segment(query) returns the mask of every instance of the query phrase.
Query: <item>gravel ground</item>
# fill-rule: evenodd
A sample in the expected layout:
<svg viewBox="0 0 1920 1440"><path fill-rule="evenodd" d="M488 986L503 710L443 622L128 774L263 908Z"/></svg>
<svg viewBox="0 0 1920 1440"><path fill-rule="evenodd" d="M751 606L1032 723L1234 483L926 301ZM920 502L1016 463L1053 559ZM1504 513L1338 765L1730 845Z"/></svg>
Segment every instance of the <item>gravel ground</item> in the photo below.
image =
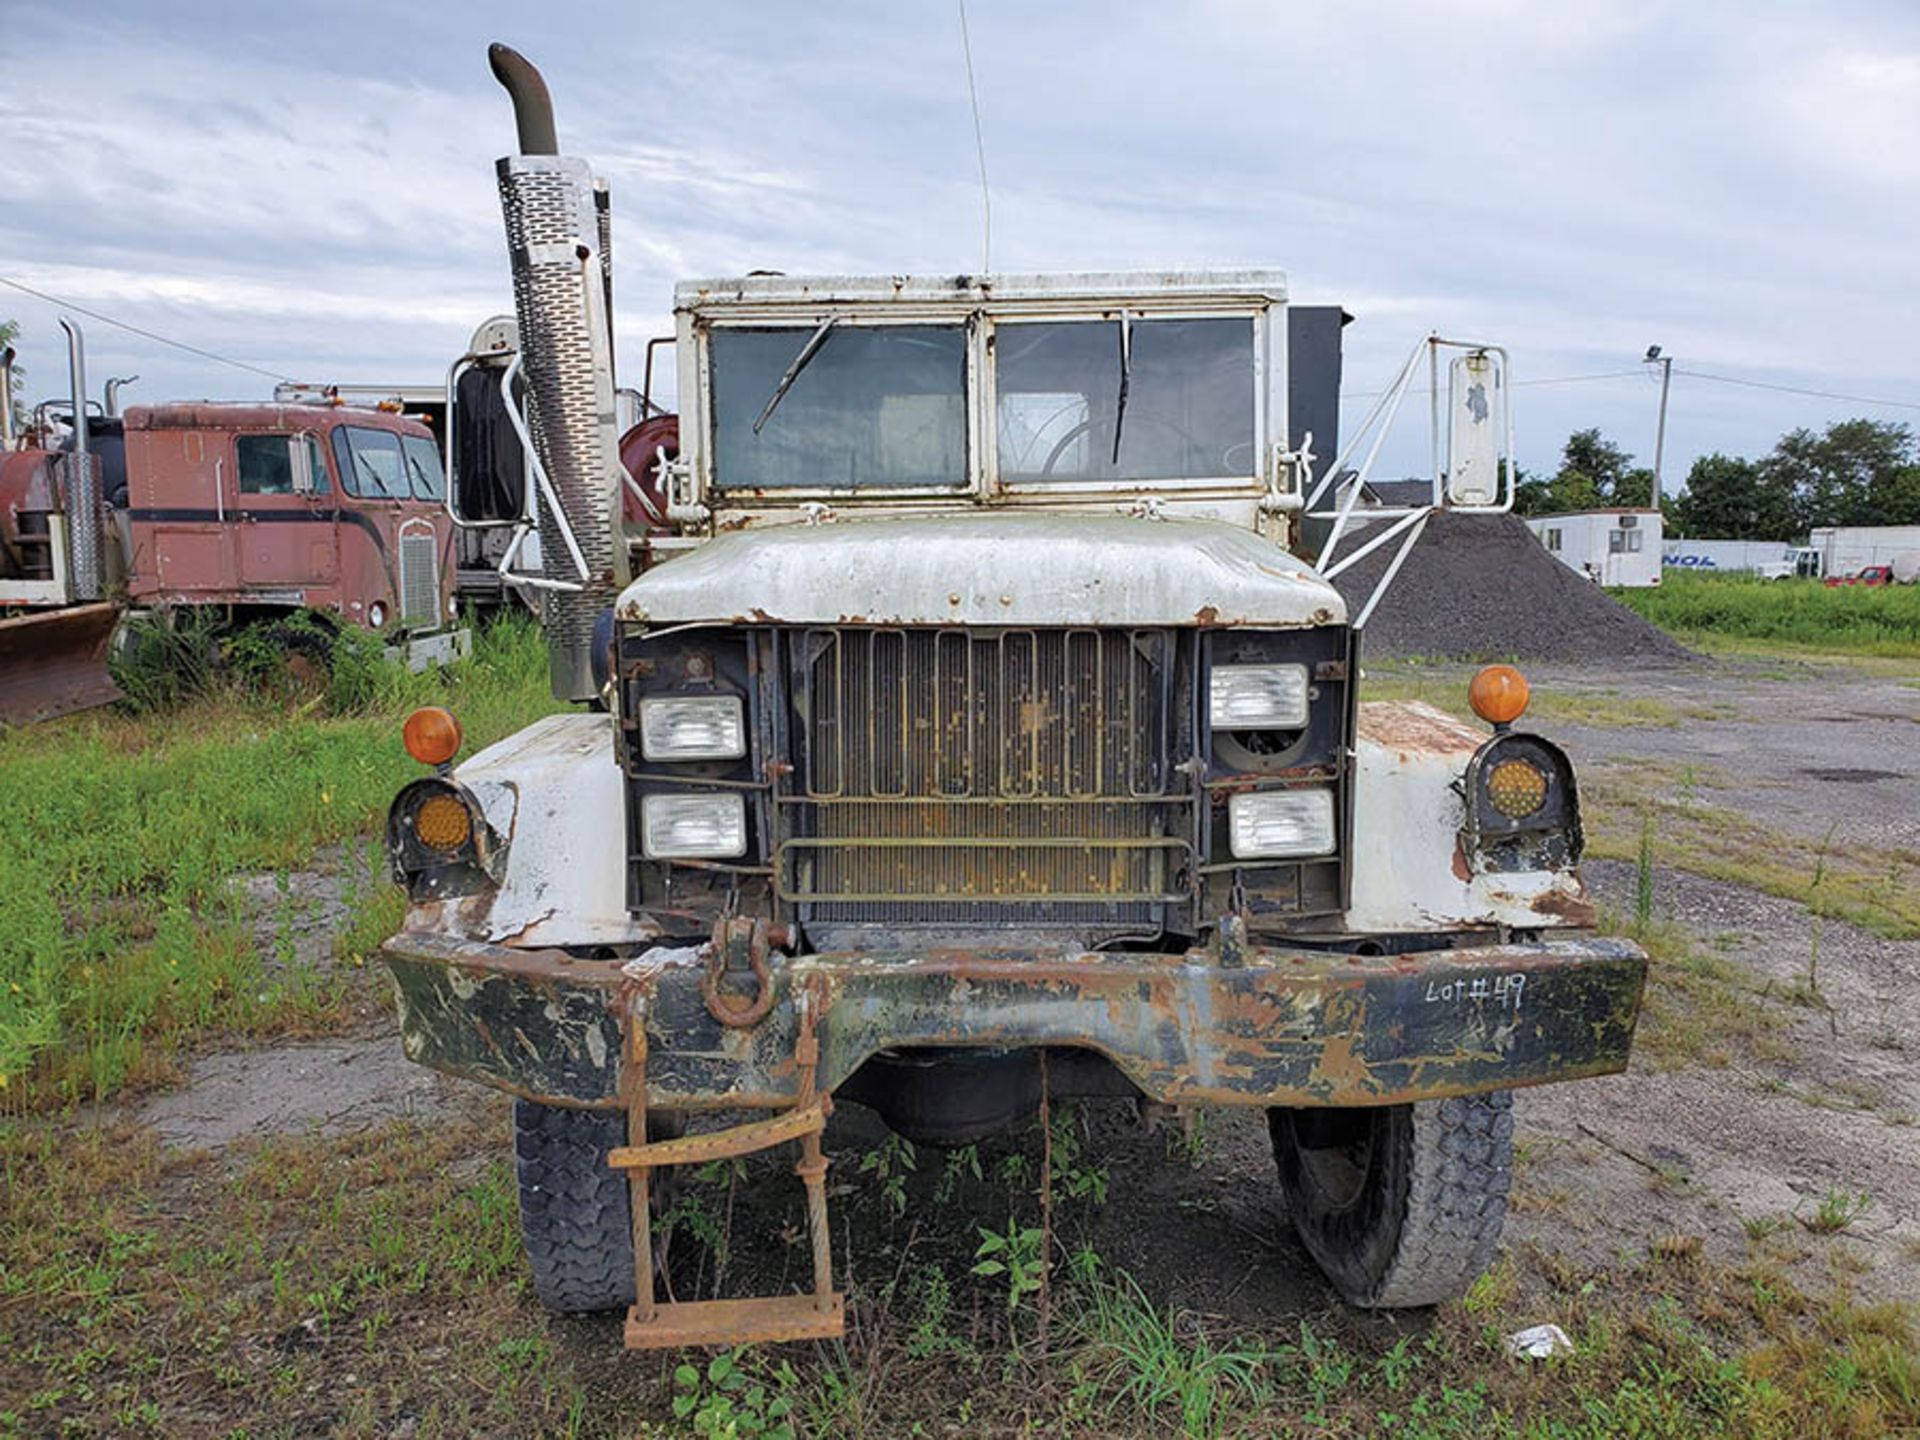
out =
<svg viewBox="0 0 1920 1440"><path fill-rule="evenodd" d="M1689 650L1551 557L1517 516L1465 516L1443 513L1433 516L1365 628L1363 653L1372 655L1610 663L1679 663L1693 658ZM1357 615L1399 548L1395 539L1337 577L1335 582ZM1352 554L1389 522L1380 522L1342 541L1341 551Z"/></svg>
<svg viewBox="0 0 1920 1440"><path fill-rule="evenodd" d="M1610 726L1551 723L1542 727L1566 747L1580 768L1653 761L1670 773L1694 767L1699 802L1738 811L1768 828L1818 840L1906 851L1920 864L1920 661L1909 674L1874 674L1835 666L1735 660L1674 666L1528 670L1537 693L1555 689L1607 699L1648 699L1679 710L1712 710L1716 718L1688 718L1679 725Z"/></svg>

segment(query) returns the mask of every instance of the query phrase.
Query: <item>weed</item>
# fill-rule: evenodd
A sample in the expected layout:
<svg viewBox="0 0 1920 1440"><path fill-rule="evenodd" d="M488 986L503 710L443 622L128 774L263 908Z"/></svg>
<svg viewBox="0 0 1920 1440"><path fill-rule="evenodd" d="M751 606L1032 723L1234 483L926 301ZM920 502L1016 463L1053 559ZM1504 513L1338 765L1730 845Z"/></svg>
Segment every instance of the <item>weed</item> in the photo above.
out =
<svg viewBox="0 0 1920 1440"><path fill-rule="evenodd" d="M1042 1230L1038 1227L1024 1227L1011 1217L1003 1234L978 1226L981 1238L970 1273L987 1278L1004 1277L1008 1313L1014 1314L1024 1296L1038 1292L1042 1288L1047 1260L1042 1253Z"/></svg>
<svg viewBox="0 0 1920 1440"><path fill-rule="evenodd" d="M1218 1347L1204 1332L1183 1334L1174 1313L1154 1307L1131 1276L1120 1275L1111 1283L1088 1286L1071 1321L1084 1347L1078 1362L1109 1397L1108 1416L1124 1407L1147 1416L1175 1415L1182 1434L1191 1437L1215 1436L1228 1417L1263 1399L1260 1350L1240 1345Z"/></svg>
<svg viewBox="0 0 1920 1440"><path fill-rule="evenodd" d="M976 1183L984 1181L978 1145L970 1144L959 1149L948 1152L932 1193L932 1203L936 1209L948 1205L957 1193L962 1178L969 1175Z"/></svg>
<svg viewBox="0 0 1920 1440"><path fill-rule="evenodd" d="M1635 935L1644 935L1651 928L1654 897L1653 820L1651 813L1643 813L1638 851L1636 859L1635 912Z"/></svg>
<svg viewBox="0 0 1920 1440"><path fill-rule="evenodd" d="M1812 1214L1804 1216L1797 1207L1794 1217L1804 1228L1812 1233L1825 1235L1838 1233L1850 1227L1872 1204L1871 1193L1864 1191L1856 1193L1843 1190L1830 1190L1822 1196Z"/></svg>
<svg viewBox="0 0 1920 1440"><path fill-rule="evenodd" d="M913 1143L890 1131L880 1145L862 1156L858 1169L860 1174L873 1176L879 1185L882 1199L896 1218L903 1215L907 1206L906 1175L917 1170L917 1156Z"/></svg>
<svg viewBox="0 0 1920 1440"><path fill-rule="evenodd" d="M782 1392L782 1380L789 1389L796 1378L790 1366L783 1361L772 1382L751 1376L740 1365L742 1352L737 1349L712 1357L703 1371L690 1364L680 1364L673 1373L675 1392L671 1405L675 1418L690 1421L694 1434L714 1440L744 1440L754 1436L764 1440L793 1440L794 1430L788 1418L794 1405L790 1396Z"/></svg>

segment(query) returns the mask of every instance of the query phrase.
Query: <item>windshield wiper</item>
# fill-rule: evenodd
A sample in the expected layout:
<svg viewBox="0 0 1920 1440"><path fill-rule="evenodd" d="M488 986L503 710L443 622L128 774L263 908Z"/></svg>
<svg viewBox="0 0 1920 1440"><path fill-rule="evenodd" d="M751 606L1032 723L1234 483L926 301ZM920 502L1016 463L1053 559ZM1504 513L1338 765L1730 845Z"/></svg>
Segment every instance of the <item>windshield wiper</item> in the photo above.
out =
<svg viewBox="0 0 1920 1440"><path fill-rule="evenodd" d="M1120 315L1120 378L1117 399L1111 464L1117 466L1120 452L1125 413L1130 391L1131 361L1131 317L1123 310Z"/></svg>
<svg viewBox="0 0 1920 1440"><path fill-rule="evenodd" d="M827 317L814 332L787 368L752 428L752 433L758 435L801 372L812 360L822 347L840 317L836 315Z"/></svg>

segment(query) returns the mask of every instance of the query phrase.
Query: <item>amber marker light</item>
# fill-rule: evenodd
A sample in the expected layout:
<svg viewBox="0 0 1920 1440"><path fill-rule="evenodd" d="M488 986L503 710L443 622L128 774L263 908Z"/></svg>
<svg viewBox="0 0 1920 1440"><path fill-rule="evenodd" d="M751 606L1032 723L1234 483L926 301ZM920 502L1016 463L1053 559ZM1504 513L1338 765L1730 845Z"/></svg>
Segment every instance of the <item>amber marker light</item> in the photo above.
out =
<svg viewBox="0 0 1920 1440"><path fill-rule="evenodd" d="M1527 708L1530 694L1528 682L1516 668L1502 664L1486 666L1477 673L1470 684L1469 699L1471 707L1478 716L1497 728L1505 728L1519 718Z"/></svg>
<svg viewBox="0 0 1920 1440"><path fill-rule="evenodd" d="M415 759L425 764L440 766L450 762L459 749L462 737L459 724L451 712L442 707L430 706L415 710L404 723L403 738L406 750Z"/></svg>

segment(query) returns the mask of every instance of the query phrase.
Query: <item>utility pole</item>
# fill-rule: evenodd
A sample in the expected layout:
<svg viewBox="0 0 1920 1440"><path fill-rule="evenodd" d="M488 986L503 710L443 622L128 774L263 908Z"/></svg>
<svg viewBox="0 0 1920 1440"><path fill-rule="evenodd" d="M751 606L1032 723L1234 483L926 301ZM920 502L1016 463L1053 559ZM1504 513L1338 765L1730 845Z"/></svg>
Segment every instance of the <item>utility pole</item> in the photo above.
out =
<svg viewBox="0 0 1920 1440"><path fill-rule="evenodd" d="M1656 444L1650 502L1651 509L1659 510L1661 500L1664 439L1671 374L1672 357L1663 355L1661 346L1656 344L1649 347L1644 358L1647 363L1658 364L1661 368L1661 390L1656 435Z"/></svg>

